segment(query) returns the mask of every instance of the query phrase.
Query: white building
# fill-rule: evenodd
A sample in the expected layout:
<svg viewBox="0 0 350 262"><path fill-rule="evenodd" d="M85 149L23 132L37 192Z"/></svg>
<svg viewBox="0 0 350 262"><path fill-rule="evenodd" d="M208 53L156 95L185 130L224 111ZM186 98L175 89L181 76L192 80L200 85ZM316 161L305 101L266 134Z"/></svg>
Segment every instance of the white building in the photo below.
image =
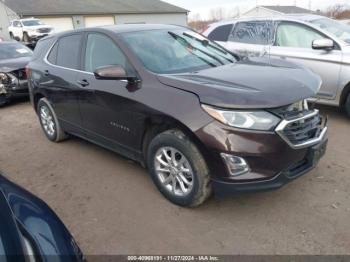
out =
<svg viewBox="0 0 350 262"><path fill-rule="evenodd" d="M18 18L15 12L13 11L5 5L3 0L0 0L0 38L4 39L8 39L9 37L8 31L7 29L11 20Z"/></svg>
<svg viewBox="0 0 350 262"><path fill-rule="evenodd" d="M182 8L157 0L63 0L0 0L5 2L8 10L13 10L19 17L34 17L39 18L45 23L54 27L57 32L78 28L118 24L133 23L161 23L168 24L187 25L187 19L188 11ZM7 28L9 19L7 19L6 12L4 16L1 14L2 19L0 27Z"/></svg>
<svg viewBox="0 0 350 262"><path fill-rule="evenodd" d="M288 14L301 14L299 13L306 14L308 13L315 14L313 11L295 6L258 6L241 15L243 16L241 17L257 17L274 16L278 16Z"/></svg>

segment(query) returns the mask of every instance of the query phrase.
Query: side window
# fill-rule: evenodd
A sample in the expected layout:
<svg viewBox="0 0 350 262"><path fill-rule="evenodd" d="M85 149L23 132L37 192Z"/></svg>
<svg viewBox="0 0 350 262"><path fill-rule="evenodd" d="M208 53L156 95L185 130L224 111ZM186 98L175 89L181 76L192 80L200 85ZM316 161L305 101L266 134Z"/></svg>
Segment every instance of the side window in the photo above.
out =
<svg viewBox="0 0 350 262"><path fill-rule="evenodd" d="M269 44L273 34L272 32L273 30L272 21L253 21L251 22L243 22L237 23L236 27L230 36L229 41L234 42L250 44L261 45L265 45Z"/></svg>
<svg viewBox="0 0 350 262"><path fill-rule="evenodd" d="M219 41L226 42L228 39L233 27L233 24L230 24L226 25L220 26L213 30L208 36L209 39L213 41Z"/></svg>
<svg viewBox="0 0 350 262"><path fill-rule="evenodd" d="M49 56L47 58L48 61L52 64L56 65L57 61L58 46L58 42L57 41L51 50Z"/></svg>
<svg viewBox="0 0 350 262"><path fill-rule="evenodd" d="M308 27L301 24L287 22L283 22L278 25L276 36L275 46L288 47L303 48L307 48L312 49L312 43L314 40L326 38L324 36L313 29Z"/></svg>
<svg viewBox="0 0 350 262"><path fill-rule="evenodd" d="M132 74L134 72L126 57L117 45L108 37L101 34L94 33L88 35L85 56L85 71L90 72L94 72L98 68L103 66L114 65L119 65L123 66L126 70L128 74Z"/></svg>
<svg viewBox="0 0 350 262"><path fill-rule="evenodd" d="M56 63L59 67L60 66L67 68L75 69L79 69L79 63L80 65L79 59L81 47L81 42L82 36L79 34L74 34L76 35L65 36L59 39L58 44L57 56Z"/></svg>

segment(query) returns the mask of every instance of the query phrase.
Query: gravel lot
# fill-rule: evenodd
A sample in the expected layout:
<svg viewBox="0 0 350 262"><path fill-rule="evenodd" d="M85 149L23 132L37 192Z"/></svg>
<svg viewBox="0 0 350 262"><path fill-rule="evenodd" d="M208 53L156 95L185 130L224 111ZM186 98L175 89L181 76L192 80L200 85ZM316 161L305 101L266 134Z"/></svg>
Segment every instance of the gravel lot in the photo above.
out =
<svg viewBox="0 0 350 262"><path fill-rule="evenodd" d="M49 142L41 131L36 116L28 102L18 102L0 110L0 169L15 182L26 188L46 201L57 213L65 223L77 240L85 254L93 255L100 254L260 254L350 254L350 135L350 121L335 108L321 107L322 113L330 115L330 140L327 155L321 162L317 169L278 191L225 199L212 199L206 204L196 209L183 209L170 204L156 190L144 169L118 155L94 145L76 138L57 144Z"/></svg>

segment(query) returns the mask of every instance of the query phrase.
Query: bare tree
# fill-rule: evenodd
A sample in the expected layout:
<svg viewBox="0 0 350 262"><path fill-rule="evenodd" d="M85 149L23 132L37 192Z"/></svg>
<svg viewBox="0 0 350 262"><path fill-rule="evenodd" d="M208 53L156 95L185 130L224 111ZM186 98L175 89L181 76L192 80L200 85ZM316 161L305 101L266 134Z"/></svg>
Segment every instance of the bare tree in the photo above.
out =
<svg viewBox="0 0 350 262"><path fill-rule="evenodd" d="M328 7L325 13L327 16L332 18L339 19L346 18L347 15L349 15L350 9L350 7L347 5L341 4L338 4Z"/></svg>

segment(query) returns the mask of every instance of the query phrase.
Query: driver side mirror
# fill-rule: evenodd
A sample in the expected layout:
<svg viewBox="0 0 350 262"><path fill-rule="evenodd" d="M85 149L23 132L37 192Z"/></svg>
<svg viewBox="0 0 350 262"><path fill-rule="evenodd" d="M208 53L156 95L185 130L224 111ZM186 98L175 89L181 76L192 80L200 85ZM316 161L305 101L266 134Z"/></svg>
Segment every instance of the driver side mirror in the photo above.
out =
<svg viewBox="0 0 350 262"><path fill-rule="evenodd" d="M96 79L105 80L126 80L132 82L132 81L136 81L137 79L138 78L134 77L127 76L127 73L123 66L119 65L108 65L110 66L105 66L97 68L94 73Z"/></svg>
<svg viewBox="0 0 350 262"><path fill-rule="evenodd" d="M334 49L335 44L333 40L327 39L317 39L312 42L312 48L316 50L325 50L329 51Z"/></svg>

